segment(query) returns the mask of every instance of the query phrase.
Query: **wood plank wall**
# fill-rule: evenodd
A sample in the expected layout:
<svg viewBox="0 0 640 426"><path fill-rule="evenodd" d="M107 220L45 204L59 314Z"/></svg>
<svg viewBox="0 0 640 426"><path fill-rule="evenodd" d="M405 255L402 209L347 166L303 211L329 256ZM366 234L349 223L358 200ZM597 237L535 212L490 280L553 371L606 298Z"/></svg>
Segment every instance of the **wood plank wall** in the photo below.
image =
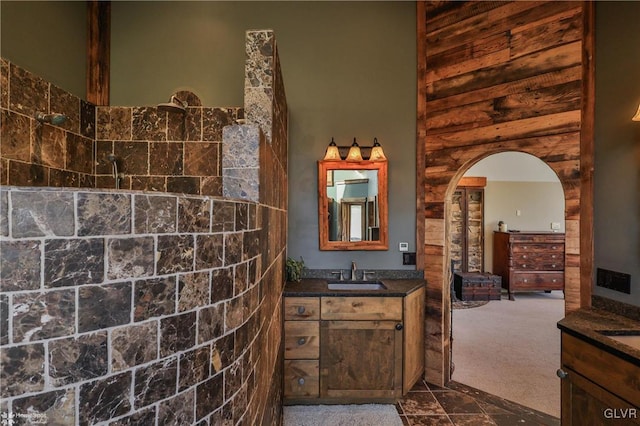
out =
<svg viewBox="0 0 640 426"><path fill-rule="evenodd" d="M566 266L565 296L567 311L580 307L581 134L583 117L583 60L584 9L587 3L567 1L530 2L520 1L427 1L418 4L418 53L418 152L425 156L417 161L424 191L424 253L419 253L428 283L426 331L426 379L443 385L449 378L450 354L449 261L447 247L450 199L458 180L470 166L488 155L505 151L518 151L532 154L547 163L557 174L565 192Z"/></svg>

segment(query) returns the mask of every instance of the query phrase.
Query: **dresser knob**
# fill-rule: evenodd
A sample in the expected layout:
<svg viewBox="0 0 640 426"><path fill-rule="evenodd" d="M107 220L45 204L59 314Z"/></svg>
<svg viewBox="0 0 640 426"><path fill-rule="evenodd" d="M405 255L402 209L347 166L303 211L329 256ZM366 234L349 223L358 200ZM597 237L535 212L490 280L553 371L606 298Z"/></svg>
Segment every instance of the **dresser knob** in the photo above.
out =
<svg viewBox="0 0 640 426"><path fill-rule="evenodd" d="M552 268L556 268L556 265L554 264L552 264Z"/></svg>
<svg viewBox="0 0 640 426"><path fill-rule="evenodd" d="M305 311L305 307L303 306L299 306L297 309L298 314L303 314Z"/></svg>
<svg viewBox="0 0 640 426"><path fill-rule="evenodd" d="M299 346L304 345L306 343L306 339L303 337L301 338L299 338L298 342L297 342Z"/></svg>
<svg viewBox="0 0 640 426"><path fill-rule="evenodd" d="M523 279L524 284L525 283L528 282L528 279Z"/></svg>
<svg viewBox="0 0 640 426"><path fill-rule="evenodd" d="M556 374L559 378L564 379L568 377L568 373L561 369L558 369L556 372Z"/></svg>
<svg viewBox="0 0 640 426"><path fill-rule="evenodd" d="M298 380L298 384L300 385L304 385L305 383L305 379L303 378L299 378Z"/></svg>

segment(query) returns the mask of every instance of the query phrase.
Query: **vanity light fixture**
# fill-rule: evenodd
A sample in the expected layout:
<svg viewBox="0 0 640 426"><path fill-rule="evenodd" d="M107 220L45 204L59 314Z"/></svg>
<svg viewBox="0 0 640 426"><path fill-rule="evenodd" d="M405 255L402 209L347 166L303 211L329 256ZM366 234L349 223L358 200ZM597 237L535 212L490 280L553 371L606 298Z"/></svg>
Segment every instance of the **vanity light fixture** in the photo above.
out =
<svg viewBox="0 0 640 426"><path fill-rule="evenodd" d="M347 155L346 160L346 161L353 162L363 161L360 148L356 141L355 137L353 143L351 146Z"/></svg>
<svg viewBox="0 0 640 426"><path fill-rule="evenodd" d="M637 111L635 115L633 116L632 120L635 121L640 121L640 106L639 106Z"/></svg>
<svg viewBox="0 0 640 426"><path fill-rule="evenodd" d="M371 152L369 160L372 161L385 161L387 160L383 150L377 139L378 138L374 138L374 143Z"/></svg>
<svg viewBox="0 0 640 426"><path fill-rule="evenodd" d="M338 161L342 159L341 158L338 147L335 142L333 136L328 147L327 148L325 155L324 160L334 160Z"/></svg>

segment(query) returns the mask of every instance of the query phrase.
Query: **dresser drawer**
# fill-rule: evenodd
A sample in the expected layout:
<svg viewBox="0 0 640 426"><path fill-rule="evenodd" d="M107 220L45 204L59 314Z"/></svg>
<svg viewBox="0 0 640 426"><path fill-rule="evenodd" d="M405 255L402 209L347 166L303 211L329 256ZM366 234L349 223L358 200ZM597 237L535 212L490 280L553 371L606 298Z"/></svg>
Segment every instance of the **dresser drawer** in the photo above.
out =
<svg viewBox="0 0 640 426"><path fill-rule="evenodd" d="M284 397L293 398L300 397L319 398L319 360L285 360L284 367Z"/></svg>
<svg viewBox="0 0 640 426"><path fill-rule="evenodd" d="M284 320L318 320L320 317L320 299L316 297L284 297Z"/></svg>
<svg viewBox="0 0 640 426"><path fill-rule="evenodd" d="M321 297L321 320L396 320L401 321L403 309L402 302L402 298L398 297Z"/></svg>
<svg viewBox="0 0 640 426"><path fill-rule="evenodd" d="M563 244L565 240L564 234L560 233L542 233L538 234L532 233L512 233L509 237L510 242L515 243L554 243Z"/></svg>
<svg viewBox="0 0 640 426"><path fill-rule="evenodd" d="M545 289L552 290L564 289L564 272L514 272L511 277L511 281L513 285L522 290L530 289L535 290L543 290Z"/></svg>
<svg viewBox="0 0 640 426"><path fill-rule="evenodd" d="M564 244L560 243L549 244L523 243L519 243L517 244L512 244L511 248L513 253L535 254L538 253L564 253Z"/></svg>
<svg viewBox="0 0 640 426"><path fill-rule="evenodd" d="M284 353L285 359L318 359L319 355L319 321L285 321L284 326Z"/></svg>
<svg viewBox="0 0 640 426"><path fill-rule="evenodd" d="M551 271L560 271L564 270L564 261L563 256L552 254L526 254L523 253L519 254L514 254L511 264L515 269L528 270Z"/></svg>

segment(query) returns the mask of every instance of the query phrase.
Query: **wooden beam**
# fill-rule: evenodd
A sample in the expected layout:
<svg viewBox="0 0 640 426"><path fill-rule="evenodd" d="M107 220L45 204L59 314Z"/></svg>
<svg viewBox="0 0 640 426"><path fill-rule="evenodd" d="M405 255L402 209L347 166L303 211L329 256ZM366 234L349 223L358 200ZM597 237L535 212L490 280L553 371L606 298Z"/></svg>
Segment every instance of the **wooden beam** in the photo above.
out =
<svg viewBox="0 0 640 426"><path fill-rule="evenodd" d="M109 105L110 79L110 33L111 5L110 1L100 1L92 0L87 2L87 25L88 29L87 46L87 78L86 97L88 101L96 105L104 106Z"/></svg>
<svg viewBox="0 0 640 426"><path fill-rule="evenodd" d="M470 177L462 177L459 181L457 185L457 186L462 187L484 187L486 186L487 178L485 177L474 177L468 176Z"/></svg>

